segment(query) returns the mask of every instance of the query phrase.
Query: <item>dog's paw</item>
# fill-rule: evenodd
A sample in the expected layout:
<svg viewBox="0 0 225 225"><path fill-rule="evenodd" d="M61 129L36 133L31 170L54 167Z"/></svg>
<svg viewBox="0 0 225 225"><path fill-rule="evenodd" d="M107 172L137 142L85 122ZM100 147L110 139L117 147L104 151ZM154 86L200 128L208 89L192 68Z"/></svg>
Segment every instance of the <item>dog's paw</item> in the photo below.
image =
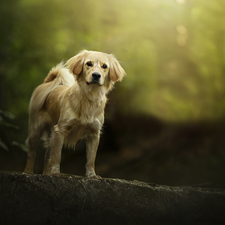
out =
<svg viewBox="0 0 225 225"><path fill-rule="evenodd" d="M46 166L43 171L43 175L52 175L56 176L60 175L60 170L59 166L53 166L55 167L51 166Z"/></svg>
<svg viewBox="0 0 225 225"><path fill-rule="evenodd" d="M43 175L54 176L59 176L57 177L61 176L61 173L55 173L47 172L43 172Z"/></svg>
<svg viewBox="0 0 225 225"><path fill-rule="evenodd" d="M22 173L25 174L33 174L33 171L29 170L26 170Z"/></svg>
<svg viewBox="0 0 225 225"><path fill-rule="evenodd" d="M98 175L94 174L96 175L92 174L94 175L85 176L88 178L93 179L102 179L102 177Z"/></svg>

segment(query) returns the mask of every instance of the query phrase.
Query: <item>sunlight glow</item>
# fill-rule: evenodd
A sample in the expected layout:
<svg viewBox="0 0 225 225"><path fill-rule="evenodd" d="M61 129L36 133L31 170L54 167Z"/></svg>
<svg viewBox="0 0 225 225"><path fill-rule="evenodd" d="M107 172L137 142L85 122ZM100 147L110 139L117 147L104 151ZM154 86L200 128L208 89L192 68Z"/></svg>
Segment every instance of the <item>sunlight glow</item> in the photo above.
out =
<svg viewBox="0 0 225 225"><path fill-rule="evenodd" d="M186 2L186 0L176 0L177 2L177 3L181 4L185 4Z"/></svg>
<svg viewBox="0 0 225 225"><path fill-rule="evenodd" d="M186 45L187 37L188 39L187 31L186 27L185 27L182 25L177 25L176 28L178 33L177 38L177 43L179 46L183 46Z"/></svg>

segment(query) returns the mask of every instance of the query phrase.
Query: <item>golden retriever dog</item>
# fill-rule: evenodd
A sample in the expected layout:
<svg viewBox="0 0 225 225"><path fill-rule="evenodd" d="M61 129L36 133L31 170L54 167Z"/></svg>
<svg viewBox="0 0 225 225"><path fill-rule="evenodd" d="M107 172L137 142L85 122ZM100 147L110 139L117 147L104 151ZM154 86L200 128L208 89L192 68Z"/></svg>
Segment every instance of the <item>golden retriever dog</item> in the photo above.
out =
<svg viewBox="0 0 225 225"><path fill-rule="evenodd" d="M112 89L114 83L123 79L125 72L117 60L113 55L100 52L85 50L68 60L65 65L59 64L50 71L43 84L39 85L35 90L31 98L29 108L29 129L27 141L29 149L24 173L33 173L34 164L36 155L36 150L39 140L43 139L46 150L44 161L43 175L55 175L60 173L61 152L63 144L71 147L75 147L77 141L84 138L86 139L86 154L87 158L86 167L86 177L91 178L101 178L95 174L95 161L97 150L99 143L101 129L104 122L104 111L107 100L106 94Z"/></svg>

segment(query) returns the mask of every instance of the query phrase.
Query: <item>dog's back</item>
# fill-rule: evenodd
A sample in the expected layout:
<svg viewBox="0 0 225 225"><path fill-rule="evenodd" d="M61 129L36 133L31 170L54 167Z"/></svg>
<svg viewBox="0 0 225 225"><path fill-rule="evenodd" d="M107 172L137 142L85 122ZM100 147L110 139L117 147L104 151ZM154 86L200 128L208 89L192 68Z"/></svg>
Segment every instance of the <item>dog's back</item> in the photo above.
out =
<svg viewBox="0 0 225 225"><path fill-rule="evenodd" d="M75 82L74 76L70 73L68 69L64 67L65 66L61 63L54 67L53 67L45 79L43 83L36 88L31 98L29 108L29 112L30 116L35 114L41 111L47 98L51 91L60 86L72 86Z"/></svg>

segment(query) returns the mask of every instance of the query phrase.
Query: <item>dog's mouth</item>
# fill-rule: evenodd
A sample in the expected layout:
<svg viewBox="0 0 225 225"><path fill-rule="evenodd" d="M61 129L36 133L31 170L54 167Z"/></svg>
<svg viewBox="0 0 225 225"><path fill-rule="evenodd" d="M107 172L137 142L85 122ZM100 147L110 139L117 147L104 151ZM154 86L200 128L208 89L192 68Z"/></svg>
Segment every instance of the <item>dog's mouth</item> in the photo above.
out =
<svg viewBox="0 0 225 225"><path fill-rule="evenodd" d="M88 82L86 80L86 84L89 85L98 84L96 85L102 86L98 81L94 81Z"/></svg>

